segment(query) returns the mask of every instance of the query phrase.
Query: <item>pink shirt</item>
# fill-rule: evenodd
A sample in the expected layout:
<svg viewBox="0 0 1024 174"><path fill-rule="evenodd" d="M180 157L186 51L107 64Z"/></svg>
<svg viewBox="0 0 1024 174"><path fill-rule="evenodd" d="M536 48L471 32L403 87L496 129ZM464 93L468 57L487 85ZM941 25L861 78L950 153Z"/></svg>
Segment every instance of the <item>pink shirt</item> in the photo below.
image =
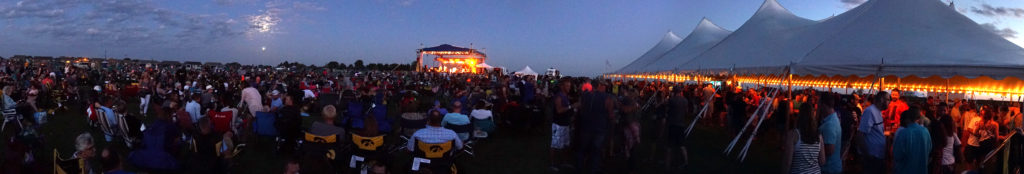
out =
<svg viewBox="0 0 1024 174"><path fill-rule="evenodd" d="M249 111L252 115L256 115L256 112L260 112L263 111L262 97L257 89L250 87L246 88L242 90L240 105L242 103L246 103L248 106Z"/></svg>

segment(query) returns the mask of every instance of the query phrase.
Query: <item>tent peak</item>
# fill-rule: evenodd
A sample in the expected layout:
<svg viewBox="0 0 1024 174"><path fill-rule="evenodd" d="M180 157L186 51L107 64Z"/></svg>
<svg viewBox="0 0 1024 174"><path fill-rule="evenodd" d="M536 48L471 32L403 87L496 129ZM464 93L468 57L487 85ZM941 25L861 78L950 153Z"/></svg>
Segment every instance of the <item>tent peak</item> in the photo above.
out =
<svg viewBox="0 0 1024 174"><path fill-rule="evenodd" d="M707 18L702 18L702 19L695 28L693 32L695 33L699 31L702 31L710 29L714 30L718 30L729 31L714 23L710 20Z"/></svg>
<svg viewBox="0 0 1024 174"><path fill-rule="evenodd" d="M755 12L755 16L758 16L758 14L763 14L767 13L779 15L788 15L797 16L783 6L776 0L765 0L758 10Z"/></svg>
<svg viewBox="0 0 1024 174"><path fill-rule="evenodd" d="M677 42L683 39L670 30L664 35L663 40L673 42Z"/></svg>

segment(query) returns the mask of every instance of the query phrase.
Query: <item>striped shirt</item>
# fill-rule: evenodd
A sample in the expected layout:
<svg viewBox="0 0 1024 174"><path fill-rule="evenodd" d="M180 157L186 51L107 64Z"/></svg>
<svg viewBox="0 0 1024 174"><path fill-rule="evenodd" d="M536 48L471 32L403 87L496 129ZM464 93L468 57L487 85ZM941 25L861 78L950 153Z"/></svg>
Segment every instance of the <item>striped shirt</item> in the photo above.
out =
<svg viewBox="0 0 1024 174"><path fill-rule="evenodd" d="M819 155L821 148L819 143L806 144L801 140L798 139L797 143L795 145L790 172L792 174L820 174L821 170L819 162Z"/></svg>

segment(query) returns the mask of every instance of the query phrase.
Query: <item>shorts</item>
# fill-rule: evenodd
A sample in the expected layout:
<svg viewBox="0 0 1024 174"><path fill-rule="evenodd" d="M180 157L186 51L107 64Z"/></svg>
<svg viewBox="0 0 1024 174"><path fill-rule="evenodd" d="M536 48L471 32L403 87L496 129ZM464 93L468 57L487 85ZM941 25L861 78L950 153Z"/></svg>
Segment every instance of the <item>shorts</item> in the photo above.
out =
<svg viewBox="0 0 1024 174"><path fill-rule="evenodd" d="M552 132L551 148L556 149L563 149L567 148L570 144L570 130L568 126L563 126L555 124L552 124L551 128Z"/></svg>
<svg viewBox="0 0 1024 174"><path fill-rule="evenodd" d="M665 135L667 136L667 144L671 147L680 147L685 146L686 135L685 134L685 129L683 126L675 125L668 125L666 129Z"/></svg>

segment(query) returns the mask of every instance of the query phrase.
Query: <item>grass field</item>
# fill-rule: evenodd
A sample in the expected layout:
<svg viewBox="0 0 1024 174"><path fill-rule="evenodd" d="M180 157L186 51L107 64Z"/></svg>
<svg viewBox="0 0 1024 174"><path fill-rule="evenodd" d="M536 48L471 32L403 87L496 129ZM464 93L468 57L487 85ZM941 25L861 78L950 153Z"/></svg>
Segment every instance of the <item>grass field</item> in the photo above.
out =
<svg viewBox="0 0 1024 174"><path fill-rule="evenodd" d="M635 173L776 173L779 169L779 157L781 153L777 145L778 139L777 133L771 131L760 133L751 146L750 153L745 162L737 162L736 155L728 156L722 154L724 148L734 136L723 128L699 125L688 140L688 146L690 162L682 171L672 171L664 169L659 162L665 152L652 149L655 143L652 121L643 122L642 142L636 149L637 164ZM503 126L489 139L476 144L476 157L461 157L456 164L462 173L554 173L549 170L548 146L550 141L550 132L546 126L542 126L526 132ZM56 114L50 118L48 123L42 126L40 132L44 137L41 141L41 145L35 148L38 171L29 173L48 173L53 171L50 162L53 149L57 149L66 157L74 151L74 137L83 132L92 132L99 148L107 146L100 131L87 125L82 106L72 106L67 110L58 110ZM236 173L281 173L286 158L275 153L269 139L263 138L255 147L250 147L235 159L236 165L230 170ZM402 152L394 154L389 166L392 173L400 174L405 172L411 160L410 154ZM607 173L627 173L627 162L620 155L607 158L604 167ZM0 154L6 155L8 146L7 140L0 143L0 149L5 149ZM11 128L4 132L5 139L14 133ZM128 105L129 112L137 110L137 105ZM148 123L152 116L143 119ZM127 170L132 170L132 166L126 166ZM561 173L572 173L570 169ZM311 116L310 121L319 116ZM741 146L733 150L738 152Z"/></svg>

